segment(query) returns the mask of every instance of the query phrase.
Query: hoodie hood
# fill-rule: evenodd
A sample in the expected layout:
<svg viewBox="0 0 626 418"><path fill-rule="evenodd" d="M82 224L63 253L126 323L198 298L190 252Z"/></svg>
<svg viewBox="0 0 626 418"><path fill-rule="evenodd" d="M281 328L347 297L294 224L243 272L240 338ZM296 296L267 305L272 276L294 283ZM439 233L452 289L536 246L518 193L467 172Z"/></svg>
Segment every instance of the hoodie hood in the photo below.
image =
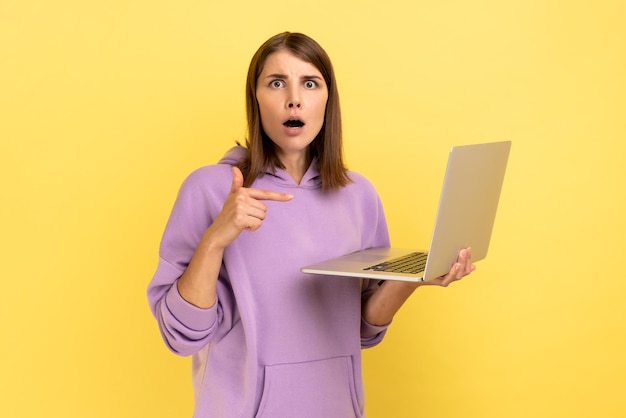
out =
<svg viewBox="0 0 626 418"><path fill-rule="evenodd" d="M265 174L278 184L285 186L312 189L321 187L321 180L318 167L318 162L317 157L314 157L310 165L304 175L299 185L294 180L284 169L276 167L276 168L269 167ZM218 163L221 164L235 165L245 158L248 151L245 147L239 146L235 146L228 150Z"/></svg>
<svg viewBox="0 0 626 418"><path fill-rule="evenodd" d="M218 164L223 164L234 165L238 163L243 160L247 153L247 149L241 146L235 146L228 150L223 157L219 160Z"/></svg>

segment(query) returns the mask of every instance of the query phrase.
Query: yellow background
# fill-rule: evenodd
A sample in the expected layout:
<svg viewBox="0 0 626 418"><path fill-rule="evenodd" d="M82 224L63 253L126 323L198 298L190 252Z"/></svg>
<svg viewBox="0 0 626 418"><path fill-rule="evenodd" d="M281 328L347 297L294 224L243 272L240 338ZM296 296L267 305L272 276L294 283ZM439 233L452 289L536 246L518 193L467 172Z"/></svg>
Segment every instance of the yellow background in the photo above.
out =
<svg viewBox="0 0 626 418"><path fill-rule="evenodd" d="M316 38L332 56L338 75L344 115L347 159L350 167L369 176L384 200L394 244L427 246L448 150L452 145L510 139L513 146L489 256L470 278L447 289L422 289L405 305L382 345L364 353L368 418L441 417L626 417L626 279L625 274L626 154L626 7L624 1L488 0L462 1L366 0L299 2L146 1L3 0L0 4L0 141L2 300L0 304L0 417L189 417L192 409L189 362L166 351L146 302L145 289L156 266L158 242L180 182L192 169L214 162L244 134L244 78L251 55L266 38L283 30L302 31Z"/></svg>

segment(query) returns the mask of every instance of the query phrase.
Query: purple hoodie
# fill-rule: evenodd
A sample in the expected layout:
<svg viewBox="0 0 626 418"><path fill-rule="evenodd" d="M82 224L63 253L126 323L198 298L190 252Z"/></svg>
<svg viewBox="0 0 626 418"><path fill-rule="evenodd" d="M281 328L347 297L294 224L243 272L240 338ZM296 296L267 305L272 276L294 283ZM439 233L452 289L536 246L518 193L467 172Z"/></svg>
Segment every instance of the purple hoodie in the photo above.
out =
<svg viewBox="0 0 626 418"><path fill-rule="evenodd" d="M256 232L245 231L225 250L217 288L217 303L209 309L200 309L182 299L175 284L185 269L204 232L219 213L231 187L232 177L231 166L242 158L246 150L235 146L218 164L197 169L183 183L163 235L157 270L148 288L148 300L165 342L173 352L184 356L193 355L192 362L196 418L304 418L340 418L364 416L364 397L361 373L361 348L373 347L382 340L387 328L368 325L361 317L361 299L376 289L376 282L351 278L308 275L300 272L301 266L369 247L389 245L388 232L381 202L373 186L361 175L350 171L351 184L337 191L322 191L316 160L312 163L299 185L282 169L258 178L252 187L294 194L290 202L264 201L268 207L266 219Z"/></svg>

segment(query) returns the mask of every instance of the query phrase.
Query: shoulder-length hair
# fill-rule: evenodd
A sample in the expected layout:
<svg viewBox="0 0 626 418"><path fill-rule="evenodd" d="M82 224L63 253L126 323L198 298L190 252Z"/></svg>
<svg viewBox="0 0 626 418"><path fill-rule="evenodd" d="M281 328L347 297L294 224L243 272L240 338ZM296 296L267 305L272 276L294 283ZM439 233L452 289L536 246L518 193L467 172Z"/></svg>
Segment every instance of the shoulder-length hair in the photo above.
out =
<svg viewBox="0 0 626 418"><path fill-rule="evenodd" d="M285 50L316 67L322 75L328 88L328 97L323 125L319 133L309 146L310 158L317 157L322 186L324 190L336 189L344 186L351 182L343 158L341 117L338 92L333 68L329 57L322 47L310 37L300 33L285 32L274 36L265 42L257 51L251 61L248 71L246 89L246 104L248 131L246 142L247 152L245 157L238 165L244 176L244 186L249 187L257 177L261 176L269 169L284 168L277 155L275 145L262 129L260 111L256 95L257 82L267 59L274 52Z"/></svg>

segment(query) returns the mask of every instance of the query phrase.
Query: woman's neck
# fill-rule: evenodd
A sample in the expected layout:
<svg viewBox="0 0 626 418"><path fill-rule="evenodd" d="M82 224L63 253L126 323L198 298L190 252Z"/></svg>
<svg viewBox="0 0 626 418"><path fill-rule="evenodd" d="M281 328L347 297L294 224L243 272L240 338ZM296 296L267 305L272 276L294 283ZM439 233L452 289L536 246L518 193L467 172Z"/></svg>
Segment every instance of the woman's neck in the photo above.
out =
<svg viewBox="0 0 626 418"><path fill-rule="evenodd" d="M299 185L310 164L311 160L310 154L307 149L307 151L303 153L292 154L286 155L279 155L279 159L283 165L285 170L294 180Z"/></svg>

